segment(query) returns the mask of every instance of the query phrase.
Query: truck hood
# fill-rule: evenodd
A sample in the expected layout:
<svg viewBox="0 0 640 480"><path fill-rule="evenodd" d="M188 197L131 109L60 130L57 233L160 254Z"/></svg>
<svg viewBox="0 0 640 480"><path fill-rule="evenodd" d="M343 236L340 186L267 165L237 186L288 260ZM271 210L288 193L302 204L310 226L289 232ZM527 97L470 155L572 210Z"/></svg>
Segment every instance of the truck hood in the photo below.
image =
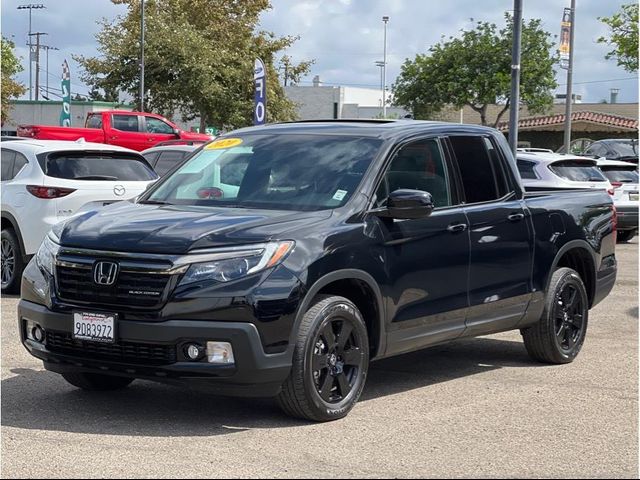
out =
<svg viewBox="0 0 640 480"><path fill-rule="evenodd" d="M230 208L151 205L122 202L104 208L79 215L54 228L63 246L100 250L146 253L183 254L196 249L264 242L273 239L296 239L295 231L307 231L310 226L331 216L331 210L312 212L300 212Z"/></svg>

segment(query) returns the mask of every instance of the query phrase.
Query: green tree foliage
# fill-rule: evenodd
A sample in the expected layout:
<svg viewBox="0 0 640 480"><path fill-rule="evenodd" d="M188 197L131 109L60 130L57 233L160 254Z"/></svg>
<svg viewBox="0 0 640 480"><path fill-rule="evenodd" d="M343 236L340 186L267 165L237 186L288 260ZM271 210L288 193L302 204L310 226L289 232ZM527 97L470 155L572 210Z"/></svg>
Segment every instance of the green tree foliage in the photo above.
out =
<svg viewBox="0 0 640 480"><path fill-rule="evenodd" d="M26 88L14 79L15 75L23 70L18 58L14 54L15 44L2 36L1 41L1 88L0 92L1 100L1 106L0 121L3 125L9 117L10 108L9 99L18 97L26 92Z"/></svg>
<svg viewBox="0 0 640 480"><path fill-rule="evenodd" d="M427 54L418 54L414 60L406 60L393 88L395 103L413 112L415 118L428 119L448 107L459 109L467 105L479 113L483 126L488 124L487 111L488 105L504 101L504 106L491 123L495 127L509 108L510 100L511 63L513 20L507 13L505 27L499 30L495 24L479 21L473 30L462 30L459 38L450 37L431 47ZM533 113L543 113L553 104L553 91L556 87L553 66L558 60L557 54L552 52L551 34L541 29L541 20L536 19L523 23L522 40L520 101Z"/></svg>
<svg viewBox="0 0 640 480"><path fill-rule="evenodd" d="M639 38L638 33L639 7L638 3L630 3L622 6L622 10L611 17L598 18L610 28L609 37L600 37L597 42L606 44L614 48L604 57L608 59L613 58L617 60L617 64L630 72L638 72L638 60Z"/></svg>
<svg viewBox="0 0 640 480"><path fill-rule="evenodd" d="M283 89L278 80L276 55L294 43L297 37L276 37L273 33L258 30L259 14L271 7L268 0L145 0L145 109L161 113L169 117L179 108L186 121L201 116L201 127L212 125L227 129L251 124L253 117L253 64L256 57L263 58L267 71L267 122L289 120L295 118L295 105L285 97ZM83 68L82 80L90 86L93 98L117 99L117 92L127 92L139 105L139 66L140 0L112 0L113 3L127 5L127 12L112 22L101 21L102 29L96 36L101 56L96 58L74 57ZM294 65L289 61L289 74L294 78L307 73L310 62Z"/></svg>

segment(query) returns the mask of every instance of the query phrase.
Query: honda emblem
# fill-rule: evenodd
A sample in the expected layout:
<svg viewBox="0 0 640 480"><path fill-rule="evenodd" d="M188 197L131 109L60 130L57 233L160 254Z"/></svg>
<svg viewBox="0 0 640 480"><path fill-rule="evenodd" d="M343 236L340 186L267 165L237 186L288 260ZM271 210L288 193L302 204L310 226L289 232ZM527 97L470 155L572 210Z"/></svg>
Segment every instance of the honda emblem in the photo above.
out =
<svg viewBox="0 0 640 480"><path fill-rule="evenodd" d="M102 261L98 262L94 265L93 276L95 284L105 286L110 286L114 284L116 280L118 273L119 269L119 265L114 262Z"/></svg>

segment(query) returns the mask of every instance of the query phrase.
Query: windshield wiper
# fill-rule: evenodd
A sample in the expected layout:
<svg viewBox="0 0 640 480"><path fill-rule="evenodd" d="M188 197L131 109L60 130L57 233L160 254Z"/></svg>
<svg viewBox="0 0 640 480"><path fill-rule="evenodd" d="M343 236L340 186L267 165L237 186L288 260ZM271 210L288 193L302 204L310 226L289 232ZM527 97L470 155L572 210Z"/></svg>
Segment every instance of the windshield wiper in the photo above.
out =
<svg viewBox="0 0 640 480"><path fill-rule="evenodd" d="M136 202L141 204L160 205L175 205L169 202L158 200L145 200L143 201Z"/></svg>

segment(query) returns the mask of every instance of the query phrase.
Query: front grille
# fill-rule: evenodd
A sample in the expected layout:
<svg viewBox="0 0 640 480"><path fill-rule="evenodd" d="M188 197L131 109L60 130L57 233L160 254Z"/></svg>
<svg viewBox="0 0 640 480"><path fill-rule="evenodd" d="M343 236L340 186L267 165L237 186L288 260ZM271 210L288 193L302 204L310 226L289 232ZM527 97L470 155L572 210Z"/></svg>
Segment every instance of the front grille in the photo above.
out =
<svg viewBox="0 0 640 480"><path fill-rule="evenodd" d="M46 340L46 346L50 351L77 357L100 360L109 360L142 365L162 365L171 364L177 361L175 345L164 345L121 342L114 344L81 341L73 339L70 333L47 331Z"/></svg>
<svg viewBox="0 0 640 480"><path fill-rule="evenodd" d="M160 305L164 299L166 290L172 276L167 274L126 271L120 271L113 286L96 285L93 278L93 271L90 266L81 268L61 265L56 265L56 272L57 294L61 300L75 303L114 306L123 306L135 308L152 308Z"/></svg>

